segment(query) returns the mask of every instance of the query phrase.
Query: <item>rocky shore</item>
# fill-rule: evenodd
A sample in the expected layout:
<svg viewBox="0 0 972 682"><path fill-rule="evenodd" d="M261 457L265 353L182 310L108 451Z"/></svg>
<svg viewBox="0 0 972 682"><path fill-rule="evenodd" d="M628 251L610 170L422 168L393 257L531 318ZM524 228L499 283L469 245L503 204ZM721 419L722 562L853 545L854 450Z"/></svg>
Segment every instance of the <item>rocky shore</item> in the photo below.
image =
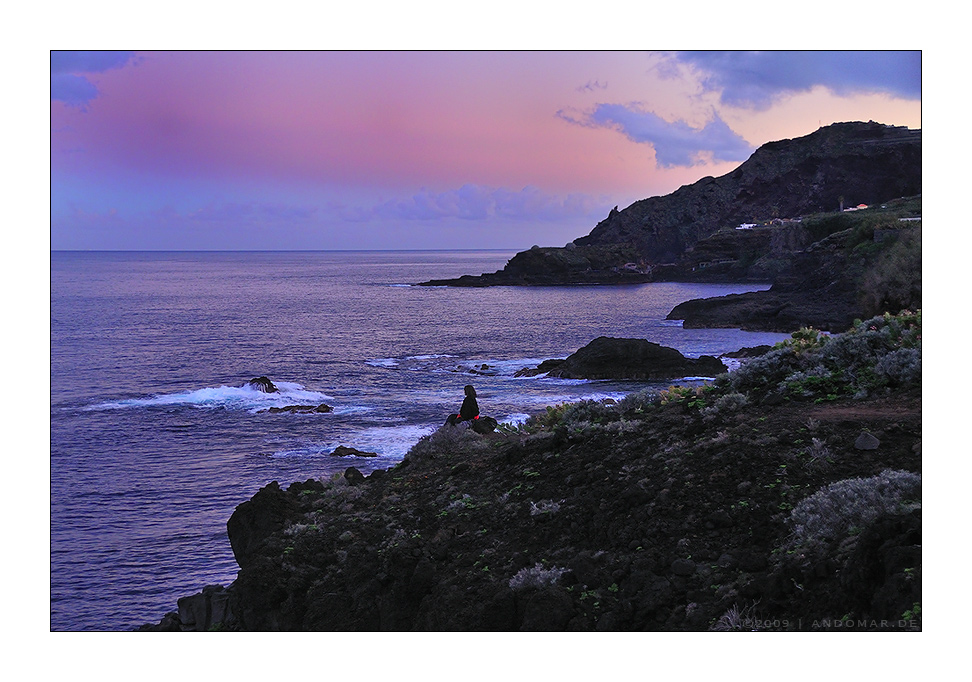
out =
<svg viewBox="0 0 972 682"><path fill-rule="evenodd" d="M872 318L842 335L827 337L806 330L705 386L634 394L618 402L590 402L551 407L522 426L486 433L448 426L419 441L398 466L365 477L353 467L334 479L268 485L234 512L226 527L240 571L232 586L211 586L178 601L178 611L142 630L669 630L919 630L921 626L921 428L920 313Z"/></svg>
<svg viewBox="0 0 972 682"><path fill-rule="evenodd" d="M665 281L771 283L771 290L683 304L669 318L684 320L687 327L731 327L769 331L789 331L807 325L838 332L864 316L921 307L921 132L867 121L829 125L807 136L765 144L735 170L718 178L707 177L665 196L646 198L620 210L616 207L586 235L562 247L533 247L514 256L501 271L419 283L425 286L485 287L494 286L618 285Z"/></svg>

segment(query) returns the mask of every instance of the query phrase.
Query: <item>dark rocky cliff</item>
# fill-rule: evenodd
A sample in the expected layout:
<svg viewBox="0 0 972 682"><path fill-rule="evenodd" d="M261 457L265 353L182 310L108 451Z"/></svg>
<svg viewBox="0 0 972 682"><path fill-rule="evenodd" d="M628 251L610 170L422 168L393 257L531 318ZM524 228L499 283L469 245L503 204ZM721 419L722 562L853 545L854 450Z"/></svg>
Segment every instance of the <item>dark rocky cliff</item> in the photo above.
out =
<svg viewBox="0 0 972 682"><path fill-rule="evenodd" d="M872 204L921 193L921 131L879 124L854 122L830 125L804 137L767 143L735 170L718 178L707 177L665 196L641 200L621 211L614 211L587 236L573 241L577 245L631 244L649 263L675 262L686 249L723 227L764 220L837 210L863 203Z"/></svg>
<svg viewBox="0 0 972 682"><path fill-rule="evenodd" d="M713 280L713 273L701 273L696 264L707 260L689 254L720 231L743 224L785 219L865 204L871 205L921 193L921 131L869 122L854 122L829 125L807 136L765 144L735 170L718 178L707 177L664 196L643 199L622 210L615 209L588 234L563 247L536 248L516 254L502 271L422 283L426 285L470 286L632 283L671 280ZM752 234L729 234L713 258L737 261L766 252L770 235L756 231ZM722 281L772 280L777 271L741 268L720 273ZM772 249L789 252L808 245L803 235L786 244L777 233Z"/></svg>

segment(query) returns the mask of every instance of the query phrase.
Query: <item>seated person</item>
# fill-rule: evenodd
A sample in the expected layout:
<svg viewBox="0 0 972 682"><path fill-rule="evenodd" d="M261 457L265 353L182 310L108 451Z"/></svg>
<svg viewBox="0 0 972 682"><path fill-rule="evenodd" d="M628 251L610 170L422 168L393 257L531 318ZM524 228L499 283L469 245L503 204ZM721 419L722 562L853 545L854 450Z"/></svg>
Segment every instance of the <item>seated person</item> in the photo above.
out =
<svg viewBox="0 0 972 682"><path fill-rule="evenodd" d="M458 414L450 414L446 421L446 424L455 425L461 422L474 420L479 418L479 409L476 397L475 389L471 384L464 387L465 396Z"/></svg>

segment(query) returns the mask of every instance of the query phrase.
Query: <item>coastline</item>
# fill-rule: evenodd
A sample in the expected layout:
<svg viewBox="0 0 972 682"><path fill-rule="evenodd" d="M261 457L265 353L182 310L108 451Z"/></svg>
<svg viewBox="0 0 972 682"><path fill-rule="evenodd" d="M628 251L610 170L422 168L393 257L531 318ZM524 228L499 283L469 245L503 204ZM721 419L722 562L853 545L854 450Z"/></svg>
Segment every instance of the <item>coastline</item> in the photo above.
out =
<svg viewBox="0 0 972 682"><path fill-rule="evenodd" d="M180 611L145 629L340 630L735 630L737 616L770 630L920 630L921 572L921 376L876 388L867 397L830 396L831 387L792 378L783 382L792 392L784 395L758 388L760 371L748 369L735 377L722 376L710 387L632 396L615 405L591 402L552 408L522 428L483 436L462 430L442 430L420 440L398 466L365 477L352 468L330 481L310 480L283 488L274 481L237 509L227 526L241 572L228 590L214 587L180 601ZM904 491L882 511L871 504L849 534L843 517L829 520L835 530L792 545L794 517L822 494L844 494L855 479L870 482L879 497L898 486ZM793 341L753 362L751 369L827 351L829 343L853 344L854 337L794 337ZM920 352L920 314L915 316L868 321L904 331L901 344L867 360L877 367L885 356ZM861 338L876 335L865 326Z"/></svg>

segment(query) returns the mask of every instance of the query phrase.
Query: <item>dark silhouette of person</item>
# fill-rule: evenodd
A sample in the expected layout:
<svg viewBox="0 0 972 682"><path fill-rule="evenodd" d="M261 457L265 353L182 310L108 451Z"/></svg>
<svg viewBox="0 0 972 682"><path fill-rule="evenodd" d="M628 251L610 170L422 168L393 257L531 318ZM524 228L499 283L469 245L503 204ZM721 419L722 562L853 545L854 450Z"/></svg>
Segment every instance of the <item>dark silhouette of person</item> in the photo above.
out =
<svg viewBox="0 0 972 682"><path fill-rule="evenodd" d="M454 425L464 421L471 421L479 418L479 407L476 398L476 391L472 385L466 385L464 389L465 396L458 414L450 414L445 424Z"/></svg>

